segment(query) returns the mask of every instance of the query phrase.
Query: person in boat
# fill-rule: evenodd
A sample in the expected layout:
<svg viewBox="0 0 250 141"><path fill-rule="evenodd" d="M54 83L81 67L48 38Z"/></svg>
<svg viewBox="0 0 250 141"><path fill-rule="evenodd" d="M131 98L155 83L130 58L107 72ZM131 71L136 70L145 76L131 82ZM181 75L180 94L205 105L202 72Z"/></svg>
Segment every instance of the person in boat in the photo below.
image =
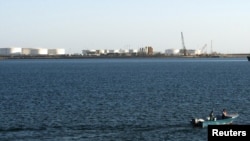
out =
<svg viewBox="0 0 250 141"><path fill-rule="evenodd" d="M212 110L209 115L210 119L210 120L214 120L214 117L213 110Z"/></svg>
<svg viewBox="0 0 250 141"><path fill-rule="evenodd" d="M227 113L226 109L223 109L222 114L222 119L225 119L227 115Z"/></svg>

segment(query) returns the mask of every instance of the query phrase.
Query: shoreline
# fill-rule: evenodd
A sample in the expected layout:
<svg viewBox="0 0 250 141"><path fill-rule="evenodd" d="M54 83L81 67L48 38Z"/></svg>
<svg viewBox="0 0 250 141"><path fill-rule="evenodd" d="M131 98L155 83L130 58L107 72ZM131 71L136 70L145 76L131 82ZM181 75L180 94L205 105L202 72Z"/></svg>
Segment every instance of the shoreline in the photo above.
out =
<svg viewBox="0 0 250 141"><path fill-rule="evenodd" d="M68 55L50 56L46 55L42 56L43 55L33 56L22 55L14 56L0 56L0 60L13 59L111 59L128 58L126 59L133 58L247 58L248 54L225 54L223 55L216 55L198 56L166 56L162 55L144 56L90 56L72 55Z"/></svg>

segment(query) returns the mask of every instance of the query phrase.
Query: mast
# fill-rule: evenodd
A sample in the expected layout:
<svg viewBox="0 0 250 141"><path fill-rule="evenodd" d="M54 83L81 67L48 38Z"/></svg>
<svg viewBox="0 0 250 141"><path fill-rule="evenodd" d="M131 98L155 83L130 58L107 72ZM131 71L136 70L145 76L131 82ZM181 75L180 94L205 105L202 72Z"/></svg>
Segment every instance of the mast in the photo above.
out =
<svg viewBox="0 0 250 141"><path fill-rule="evenodd" d="M211 56L213 54L212 41L211 39Z"/></svg>
<svg viewBox="0 0 250 141"><path fill-rule="evenodd" d="M184 41L183 33L181 32L182 43L183 49L183 53L185 57L186 55L186 49Z"/></svg>

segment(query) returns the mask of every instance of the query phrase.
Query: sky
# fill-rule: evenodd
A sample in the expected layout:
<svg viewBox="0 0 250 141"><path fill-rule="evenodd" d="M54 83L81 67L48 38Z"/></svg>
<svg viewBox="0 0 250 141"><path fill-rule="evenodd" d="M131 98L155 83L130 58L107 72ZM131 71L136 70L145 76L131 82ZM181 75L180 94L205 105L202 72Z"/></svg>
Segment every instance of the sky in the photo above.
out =
<svg viewBox="0 0 250 141"><path fill-rule="evenodd" d="M201 49L207 43L207 47L203 50L209 52L213 51L219 53L250 53L250 0L0 0L0 47L59 48L64 48L67 54L80 53L86 49L137 49L147 46L152 46L154 51L163 53L167 49L182 49L181 31L183 33L186 49Z"/></svg>

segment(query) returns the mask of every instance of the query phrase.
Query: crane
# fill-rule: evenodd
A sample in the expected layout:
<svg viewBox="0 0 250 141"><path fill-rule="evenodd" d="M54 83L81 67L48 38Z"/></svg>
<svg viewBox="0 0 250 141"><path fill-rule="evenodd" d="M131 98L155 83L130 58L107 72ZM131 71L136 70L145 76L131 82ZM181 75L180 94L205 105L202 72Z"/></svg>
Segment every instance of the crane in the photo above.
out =
<svg viewBox="0 0 250 141"><path fill-rule="evenodd" d="M186 55L186 49L184 41L183 33L181 32L182 43L183 49L183 53L185 57Z"/></svg>
<svg viewBox="0 0 250 141"><path fill-rule="evenodd" d="M204 50L207 46L207 44L206 44L202 47L201 52L203 54L204 54Z"/></svg>

